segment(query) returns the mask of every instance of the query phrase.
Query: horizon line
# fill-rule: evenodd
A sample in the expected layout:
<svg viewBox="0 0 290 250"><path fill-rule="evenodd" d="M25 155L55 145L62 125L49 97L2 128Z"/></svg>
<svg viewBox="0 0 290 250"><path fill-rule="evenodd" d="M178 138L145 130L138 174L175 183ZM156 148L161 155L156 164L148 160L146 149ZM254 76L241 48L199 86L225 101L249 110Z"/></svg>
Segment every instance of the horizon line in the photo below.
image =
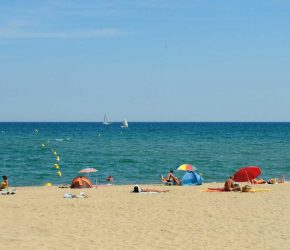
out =
<svg viewBox="0 0 290 250"><path fill-rule="evenodd" d="M127 123L290 123L290 121L131 121ZM0 123L103 123L103 121L0 121ZM115 123L122 123L122 121L111 121L109 125Z"/></svg>

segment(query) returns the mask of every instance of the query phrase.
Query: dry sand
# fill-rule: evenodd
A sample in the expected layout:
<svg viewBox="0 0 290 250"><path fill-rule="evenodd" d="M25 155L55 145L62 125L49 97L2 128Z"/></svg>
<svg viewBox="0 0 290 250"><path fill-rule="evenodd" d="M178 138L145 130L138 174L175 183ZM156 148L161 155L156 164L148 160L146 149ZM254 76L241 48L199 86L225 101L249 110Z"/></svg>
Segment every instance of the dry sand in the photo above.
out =
<svg viewBox="0 0 290 250"><path fill-rule="evenodd" d="M0 196L1 215L0 234L0 249L31 249L174 249L290 249L290 183L273 185L256 185L257 188L269 188L271 192L257 193L233 193L229 192L219 193L208 193L199 191L208 187L215 187L222 186L222 184L208 184L196 187L172 187L143 185L142 187L148 187L162 189L170 189L170 193L146 194L129 193L133 186L113 186L82 190L62 189L55 187L19 187L15 195ZM87 194L89 198L81 199L64 199L63 195L68 192L77 194L82 191Z"/></svg>

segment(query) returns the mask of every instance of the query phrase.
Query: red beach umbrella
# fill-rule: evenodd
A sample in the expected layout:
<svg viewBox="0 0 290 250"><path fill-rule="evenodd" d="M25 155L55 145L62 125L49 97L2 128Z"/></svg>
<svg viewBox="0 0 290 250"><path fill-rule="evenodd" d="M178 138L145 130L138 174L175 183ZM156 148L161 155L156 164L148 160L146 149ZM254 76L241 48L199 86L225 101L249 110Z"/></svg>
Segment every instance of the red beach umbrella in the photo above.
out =
<svg viewBox="0 0 290 250"><path fill-rule="evenodd" d="M261 173L261 169L259 167L255 166L248 166L240 169L234 174L233 179L234 181L239 182L247 182L252 180L258 177Z"/></svg>

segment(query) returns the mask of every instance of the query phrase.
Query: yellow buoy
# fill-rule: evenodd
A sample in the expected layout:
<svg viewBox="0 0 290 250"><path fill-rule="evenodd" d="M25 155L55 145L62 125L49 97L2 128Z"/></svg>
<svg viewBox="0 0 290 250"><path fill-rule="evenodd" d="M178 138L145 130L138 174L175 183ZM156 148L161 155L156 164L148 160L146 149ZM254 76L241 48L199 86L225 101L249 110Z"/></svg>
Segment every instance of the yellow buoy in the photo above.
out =
<svg viewBox="0 0 290 250"><path fill-rule="evenodd" d="M48 182L44 185L47 186L52 186L52 183Z"/></svg>
<svg viewBox="0 0 290 250"><path fill-rule="evenodd" d="M60 178L62 175L61 171L58 171L57 174Z"/></svg>
<svg viewBox="0 0 290 250"><path fill-rule="evenodd" d="M60 161L60 157L58 156L56 156L56 161Z"/></svg>
<svg viewBox="0 0 290 250"><path fill-rule="evenodd" d="M58 164L54 164L54 168L57 169L59 169L60 166Z"/></svg>

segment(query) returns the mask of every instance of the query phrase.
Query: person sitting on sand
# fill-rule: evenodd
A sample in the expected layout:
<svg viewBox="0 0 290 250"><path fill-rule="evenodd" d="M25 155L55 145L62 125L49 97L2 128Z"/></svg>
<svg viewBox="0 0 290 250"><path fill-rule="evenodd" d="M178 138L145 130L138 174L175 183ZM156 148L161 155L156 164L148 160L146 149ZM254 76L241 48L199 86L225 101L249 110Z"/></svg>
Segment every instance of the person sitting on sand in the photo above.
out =
<svg viewBox="0 0 290 250"><path fill-rule="evenodd" d="M267 183L270 184L285 183L285 177L284 176L280 176L280 178L273 178L268 180Z"/></svg>
<svg viewBox="0 0 290 250"><path fill-rule="evenodd" d="M141 186L135 185L132 192L134 193L149 192L153 192L162 193L171 191L169 190L163 190L151 189L145 188L147 189L141 188L139 187Z"/></svg>
<svg viewBox="0 0 290 250"><path fill-rule="evenodd" d="M283 176L280 176L280 178L278 178L278 183L285 183L285 176L281 175Z"/></svg>
<svg viewBox="0 0 290 250"><path fill-rule="evenodd" d="M3 178L3 181L1 183L0 189L8 189L9 185L8 181L8 177L6 176L1 177Z"/></svg>
<svg viewBox="0 0 290 250"><path fill-rule="evenodd" d="M235 184L234 185L233 176L230 176L228 180L227 179L224 185L224 190L227 191L241 191L241 189L239 185Z"/></svg>
<svg viewBox="0 0 290 250"><path fill-rule="evenodd" d="M171 184L171 180L173 181L173 185L180 185L181 183L179 179L175 176L174 177L173 170L170 170L167 175L166 180L161 174L161 179L162 183L167 183L165 184L169 185Z"/></svg>

